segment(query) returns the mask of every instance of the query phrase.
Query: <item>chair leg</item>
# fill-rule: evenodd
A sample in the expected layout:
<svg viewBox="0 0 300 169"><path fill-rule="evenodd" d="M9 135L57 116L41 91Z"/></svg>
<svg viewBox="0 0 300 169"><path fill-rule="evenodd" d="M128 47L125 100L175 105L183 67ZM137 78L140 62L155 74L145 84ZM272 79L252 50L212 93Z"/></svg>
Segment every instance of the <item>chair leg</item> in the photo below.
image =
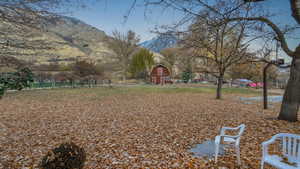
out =
<svg viewBox="0 0 300 169"><path fill-rule="evenodd" d="M261 169L264 169L264 160L262 160L261 163Z"/></svg>
<svg viewBox="0 0 300 169"><path fill-rule="evenodd" d="M238 165L241 165L240 154L240 150L239 146L236 146L236 150L237 158Z"/></svg>
<svg viewBox="0 0 300 169"><path fill-rule="evenodd" d="M215 144L215 163L217 163L217 161L219 150L219 144Z"/></svg>

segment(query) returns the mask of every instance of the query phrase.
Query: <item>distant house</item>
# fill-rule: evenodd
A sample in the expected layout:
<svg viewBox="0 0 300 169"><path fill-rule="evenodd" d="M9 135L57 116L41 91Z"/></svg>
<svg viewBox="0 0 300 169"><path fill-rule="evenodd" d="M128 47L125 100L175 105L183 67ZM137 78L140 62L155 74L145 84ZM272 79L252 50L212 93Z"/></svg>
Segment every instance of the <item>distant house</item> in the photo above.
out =
<svg viewBox="0 0 300 169"><path fill-rule="evenodd" d="M290 69L286 69L280 68L279 67L276 80L275 84L272 84L277 86L275 87L284 88L285 88L288 82L290 73Z"/></svg>
<svg viewBox="0 0 300 169"><path fill-rule="evenodd" d="M160 64L156 66L152 69L150 76L151 80L151 82L154 84L161 84L161 85L171 82L170 75L171 74L169 70L166 66Z"/></svg>

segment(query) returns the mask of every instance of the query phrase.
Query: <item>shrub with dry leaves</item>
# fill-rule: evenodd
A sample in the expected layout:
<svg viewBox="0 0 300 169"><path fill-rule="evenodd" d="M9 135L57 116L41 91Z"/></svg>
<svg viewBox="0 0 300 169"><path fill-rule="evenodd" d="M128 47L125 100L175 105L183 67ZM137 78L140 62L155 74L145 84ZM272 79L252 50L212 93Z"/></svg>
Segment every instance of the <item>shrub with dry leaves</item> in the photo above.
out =
<svg viewBox="0 0 300 169"><path fill-rule="evenodd" d="M78 146L71 142L72 143L64 143L62 144L58 147L48 152L46 156L44 156L42 160L40 165L41 169L82 169L84 165L84 163L86 159L86 155L84 149Z"/></svg>

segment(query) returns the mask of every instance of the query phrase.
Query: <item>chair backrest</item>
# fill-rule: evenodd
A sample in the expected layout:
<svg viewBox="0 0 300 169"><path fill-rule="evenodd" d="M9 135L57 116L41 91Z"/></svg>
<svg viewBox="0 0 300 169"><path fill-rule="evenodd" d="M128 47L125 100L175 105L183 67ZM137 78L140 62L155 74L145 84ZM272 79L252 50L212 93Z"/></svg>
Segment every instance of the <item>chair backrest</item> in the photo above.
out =
<svg viewBox="0 0 300 169"><path fill-rule="evenodd" d="M285 157L288 158L289 161L292 162L300 163L300 135L293 134L287 133L280 133L275 136L278 137L282 138L282 152Z"/></svg>
<svg viewBox="0 0 300 169"><path fill-rule="evenodd" d="M239 131L236 137L236 144L239 144L240 142L240 138L243 133L245 129L245 124L242 124L237 127L239 130Z"/></svg>

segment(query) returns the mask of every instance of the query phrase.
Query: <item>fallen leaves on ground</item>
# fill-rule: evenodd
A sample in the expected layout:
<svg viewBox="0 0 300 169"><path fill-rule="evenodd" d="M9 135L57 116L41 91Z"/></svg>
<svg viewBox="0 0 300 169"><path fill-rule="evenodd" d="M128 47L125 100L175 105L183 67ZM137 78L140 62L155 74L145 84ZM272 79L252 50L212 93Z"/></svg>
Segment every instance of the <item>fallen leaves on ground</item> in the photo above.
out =
<svg viewBox="0 0 300 169"><path fill-rule="evenodd" d="M237 126L242 123L246 124L246 129L241 141L242 168L259 168L261 156L261 143L271 138L271 136L281 132L300 133L299 122L293 123L275 120L277 115L276 111L262 111L260 104L246 105L237 100L235 95L228 94L223 100L215 100L213 94L203 93L125 93L100 97L91 89L86 92L72 93L56 91L37 91L9 96L0 101L0 168L11 169L28 168L36 168L43 156L51 149L64 142L71 141L84 148L87 154L87 160L85 164L85 169L107 168L222 168L239 168L236 164L236 159L233 153L220 157L217 164L210 160L193 157L188 151L194 145L215 137L222 126Z"/></svg>

